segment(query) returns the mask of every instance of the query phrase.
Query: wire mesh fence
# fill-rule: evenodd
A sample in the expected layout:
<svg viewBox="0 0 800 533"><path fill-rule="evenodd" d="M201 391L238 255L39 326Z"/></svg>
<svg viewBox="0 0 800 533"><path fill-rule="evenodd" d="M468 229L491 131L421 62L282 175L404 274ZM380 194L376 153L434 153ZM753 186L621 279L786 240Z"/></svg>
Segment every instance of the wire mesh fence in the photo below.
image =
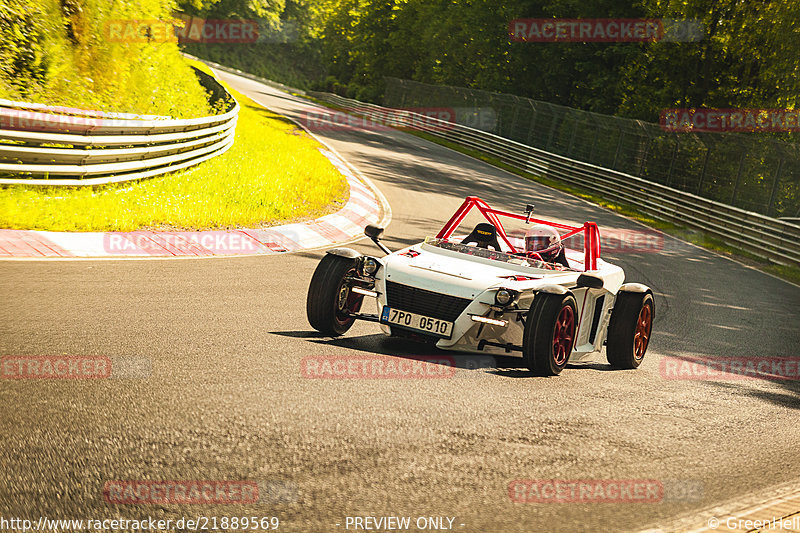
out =
<svg viewBox="0 0 800 533"><path fill-rule="evenodd" d="M397 108L443 108L474 109L477 114L492 110L492 120L471 120L481 129L549 152L629 174L737 207L774 217L800 217L800 146L761 134L708 133L704 132L669 132L654 123L594 113L511 95L466 88L427 84L387 77L383 106ZM458 122L470 119L461 111Z"/></svg>

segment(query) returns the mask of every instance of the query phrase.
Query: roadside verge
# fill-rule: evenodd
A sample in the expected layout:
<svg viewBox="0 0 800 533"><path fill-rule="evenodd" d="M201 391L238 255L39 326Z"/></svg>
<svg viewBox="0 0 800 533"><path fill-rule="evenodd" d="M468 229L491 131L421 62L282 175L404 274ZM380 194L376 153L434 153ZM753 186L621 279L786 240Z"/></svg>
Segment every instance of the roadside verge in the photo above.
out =
<svg viewBox="0 0 800 533"><path fill-rule="evenodd" d="M319 152L326 157L346 180L349 188L349 198L343 208L336 212L308 222L261 228L201 231L134 231L76 232L0 229L0 259L73 259L88 258L121 259L239 256L285 253L325 247L362 238L364 226L371 223L386 226L391 218L391 209L386 199L372 182L344 160L331 146L300 124L287 118L321 145Z"/></svg>
<svg viewBox="0 0 800 533"><path fill-rule="evenodd" d="M320 150L346 179L350 190L348 202L340 211L311 221L260 229L242 229L219 231L58 232L23 230L0 230L0 259L68 259L91 258L124 259L233 256L275 254L320 248L362 237L364 226L370 223L384 225L390 220L391 213L388 203L380 192L365 178L356 176L356 171L328 146Z"/></svg>

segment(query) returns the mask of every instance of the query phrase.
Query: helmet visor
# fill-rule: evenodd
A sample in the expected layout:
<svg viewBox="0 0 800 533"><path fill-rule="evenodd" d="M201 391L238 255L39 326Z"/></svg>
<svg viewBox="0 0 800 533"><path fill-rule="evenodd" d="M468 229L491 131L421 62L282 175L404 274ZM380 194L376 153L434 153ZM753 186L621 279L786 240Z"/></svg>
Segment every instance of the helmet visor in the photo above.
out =
<svg viewBox="0 0 800 533"><path fill-rule="evenodd" d="M551 247L551 241L550 237L546 236L529 236L525 238L526 244L526 251L531 252L536 252L543 251Z"/></svg>

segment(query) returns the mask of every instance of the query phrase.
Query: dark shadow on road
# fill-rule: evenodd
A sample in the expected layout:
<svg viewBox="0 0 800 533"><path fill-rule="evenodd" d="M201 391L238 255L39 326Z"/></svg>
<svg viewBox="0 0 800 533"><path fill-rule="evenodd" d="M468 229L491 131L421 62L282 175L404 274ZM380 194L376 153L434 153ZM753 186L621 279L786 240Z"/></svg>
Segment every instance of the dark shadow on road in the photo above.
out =
<svg viewBox="0 0 800 533"><path fill-rule="evenodd" d="M520 357L476 353L474 354L440 349L431 343L419 342L407 339L388 337L383 334L377 334L348 337L328 337L312 330L299 330L295 331L274 331L269 334L306 340L316 344L338 347L361 352L371 355L381 355L415 360L426 359L429 363L476 371L483 371L488 374L511 378L526 378L535 377L524 365ZM565 369L572 370L618 371L607 364L593 363L570 363Z"/></svg>
<svg viewBox="0 0 800 533"><path fill-rule="evenodd" d="M777 382L786 391L766 390L760 389L752 386L748 386L747 382L711 382L715 386L727 390L733 393L742 395L768 402L784 407L792 409L800 409L800 382L794 381L789 381Z"/></svg>
<svg viewBox="0 0 800 533"><path fill-rule="evenodd" d="M701 353L689 356L670 352L661 352L668 358L678 360L679 365L685 362L692 366L686 368L698 368L703 374L692 377L682 370L676 373L676 377L663 366L659 369L663 377L668 380L683 379L694 380L698 383L704 383L729 392L734 395L745 396L793 409L800 409L800 379L798 379L800 360L795 357L772 357L762 356ZM718 364L720 360L741 362L744 366L751 362L757 366L759 361L767 360L771 362L783 361L779 372L768 372L743 375L739 373L734 374L722 372ZM709 369L717 375L705 376ZM786 365L787 360L790 364Z"/></svg>
<svg viewBox="0 0 800 533"><path fill-rule="evenodd" d="M313 330L309 330L305 331L301 330L302 331L280 331L270 332L270 334L282 336L295 338L312 339L320 339L329 338L318 332Z"/></svg>

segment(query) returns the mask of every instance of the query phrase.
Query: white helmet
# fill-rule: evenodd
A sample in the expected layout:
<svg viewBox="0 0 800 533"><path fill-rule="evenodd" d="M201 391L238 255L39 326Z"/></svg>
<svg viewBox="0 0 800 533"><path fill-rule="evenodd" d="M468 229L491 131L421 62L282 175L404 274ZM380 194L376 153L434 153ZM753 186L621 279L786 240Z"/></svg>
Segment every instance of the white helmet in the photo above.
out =
<svg viewBox="0 0 800 533"><path fill-rule="evenodd" d="M552 262L561 254L563 247L559 233L554 228L545 225L537 224L527 230L525 236L525 248L527 253L536 253L541 257L543 261Z"/></svg>

